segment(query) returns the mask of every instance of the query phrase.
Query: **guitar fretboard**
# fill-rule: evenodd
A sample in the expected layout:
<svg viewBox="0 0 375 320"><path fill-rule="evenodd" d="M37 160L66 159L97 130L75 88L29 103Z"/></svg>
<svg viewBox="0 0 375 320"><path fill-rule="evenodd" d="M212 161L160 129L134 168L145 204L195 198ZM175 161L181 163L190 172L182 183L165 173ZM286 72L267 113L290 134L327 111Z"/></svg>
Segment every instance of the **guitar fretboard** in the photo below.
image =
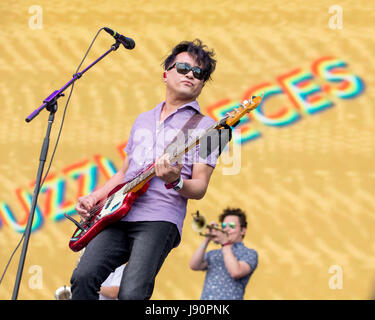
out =
<svg viewBox="0 0 375 320"><path fill-rule="evenodd" d="M198 144L203 137L207 136L210 132L218 127L222 127L228 117L225 117L207 129L202 135L197 137L193 139L189 135L187 145L184 145L183 147L176 145L176 151L171 154L170 161L172 164L178 161L182 155L189 151L192 147ZM147 180L155 174L155 167L153 166L141 173L133 179L126 183L122 189L123 194L125 194L134 188L141 183Z"/></svg>
<svg viewBox="0 0 375 320"><path fill-rule="evenodd" d="M137 176L133 179L126 183L122 189L123 194L127 193L141 183L147 180L149 177L154 175L155 171L155 169L153 165L151 168L146 170L142 172Z"/></svg>

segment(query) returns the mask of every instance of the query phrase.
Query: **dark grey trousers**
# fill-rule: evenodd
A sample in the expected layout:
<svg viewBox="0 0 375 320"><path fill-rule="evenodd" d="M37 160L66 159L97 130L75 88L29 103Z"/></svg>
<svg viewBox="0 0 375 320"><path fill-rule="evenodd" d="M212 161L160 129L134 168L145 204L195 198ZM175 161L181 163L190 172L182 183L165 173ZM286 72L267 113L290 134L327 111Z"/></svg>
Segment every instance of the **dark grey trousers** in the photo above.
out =
<svg viewBox="0 0 375 320"><path fill-rule="evenodd" d="M126 222L120 221L110 225L96 236L87 246L84 253L81 258L79 264L73 272L71 279L72 300L98 300L98 293L101 285L112 272L118 267L127 262L122 277L119 294L119 299L124 300L139 300L150 299L154 288L155 277L159 271L165 259L171 250L180 240L180 236L176 225L171 223L162 221L142 222Z"/></svg>

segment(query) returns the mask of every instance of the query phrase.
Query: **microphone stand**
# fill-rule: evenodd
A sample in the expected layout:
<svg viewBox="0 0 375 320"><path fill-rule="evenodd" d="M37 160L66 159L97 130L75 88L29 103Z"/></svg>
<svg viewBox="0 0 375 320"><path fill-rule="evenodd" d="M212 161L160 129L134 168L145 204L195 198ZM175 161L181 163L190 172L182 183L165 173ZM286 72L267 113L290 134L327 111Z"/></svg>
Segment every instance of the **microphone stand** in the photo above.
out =
<svg viewBox="0 0 375 320"><path fill-rule="evenodd" d="M111 52L117 50L121 42L117 41L112 45L110 49L87 67L81 72L74 74L72 79L65 84L61 89L55 91L43 101L43 104L32 112L24 121L29 122L32 120L44 109L50 112L47 130L42 147L39 162L39 164L32 202L26 227L24 233L24 242L21 254L12 297L12 300L16 300L17 298L23 270L27 249L32 228L32 226L35 210L40 189L42 176L48 152L51 128L53 123L55 114L58 108L57 103L58 98L65 95L62 93L69 87L87 71Z"/></svg>

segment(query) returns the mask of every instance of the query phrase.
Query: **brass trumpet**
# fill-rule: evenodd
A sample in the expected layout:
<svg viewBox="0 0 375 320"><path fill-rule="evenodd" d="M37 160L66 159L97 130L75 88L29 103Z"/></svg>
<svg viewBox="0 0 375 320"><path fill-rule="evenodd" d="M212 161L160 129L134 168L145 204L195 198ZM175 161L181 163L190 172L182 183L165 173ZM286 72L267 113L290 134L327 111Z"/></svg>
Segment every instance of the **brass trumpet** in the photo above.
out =
<svg viewBox="0 0 375 320"><path fill-rule="evenodd" d="M205 217L199 214L199 211L198 211L194 214L192 214L193 219L192 224L192 228L194 231L199 233L199 235L207 237L214 237L216 236L209 234L205 234L201 232L206 228L209 229L212 229L223 232L223 233L227 234L227 232L215 226L211 225L207 225Z"/></svg>

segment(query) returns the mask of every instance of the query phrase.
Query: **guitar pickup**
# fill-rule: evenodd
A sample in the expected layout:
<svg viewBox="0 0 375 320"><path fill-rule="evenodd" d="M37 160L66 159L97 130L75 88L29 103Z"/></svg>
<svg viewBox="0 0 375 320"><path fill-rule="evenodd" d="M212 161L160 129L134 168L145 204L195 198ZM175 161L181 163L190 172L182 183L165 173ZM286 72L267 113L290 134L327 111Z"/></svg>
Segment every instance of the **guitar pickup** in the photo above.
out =
<svg viewBox="0 0 375 320"><path fill-rule="evenodd" d="M115 210L121 203L122 202L118 202L118 203L114 205L111 209L111 211Z"/></svg>
<svg viewBox="0 0 375 320"><path fill-rule="evenodd" d="M105 206L105 209L109 209L108 208L111 204L114 197L114 195L112 195L108 200Z"/></svg>

